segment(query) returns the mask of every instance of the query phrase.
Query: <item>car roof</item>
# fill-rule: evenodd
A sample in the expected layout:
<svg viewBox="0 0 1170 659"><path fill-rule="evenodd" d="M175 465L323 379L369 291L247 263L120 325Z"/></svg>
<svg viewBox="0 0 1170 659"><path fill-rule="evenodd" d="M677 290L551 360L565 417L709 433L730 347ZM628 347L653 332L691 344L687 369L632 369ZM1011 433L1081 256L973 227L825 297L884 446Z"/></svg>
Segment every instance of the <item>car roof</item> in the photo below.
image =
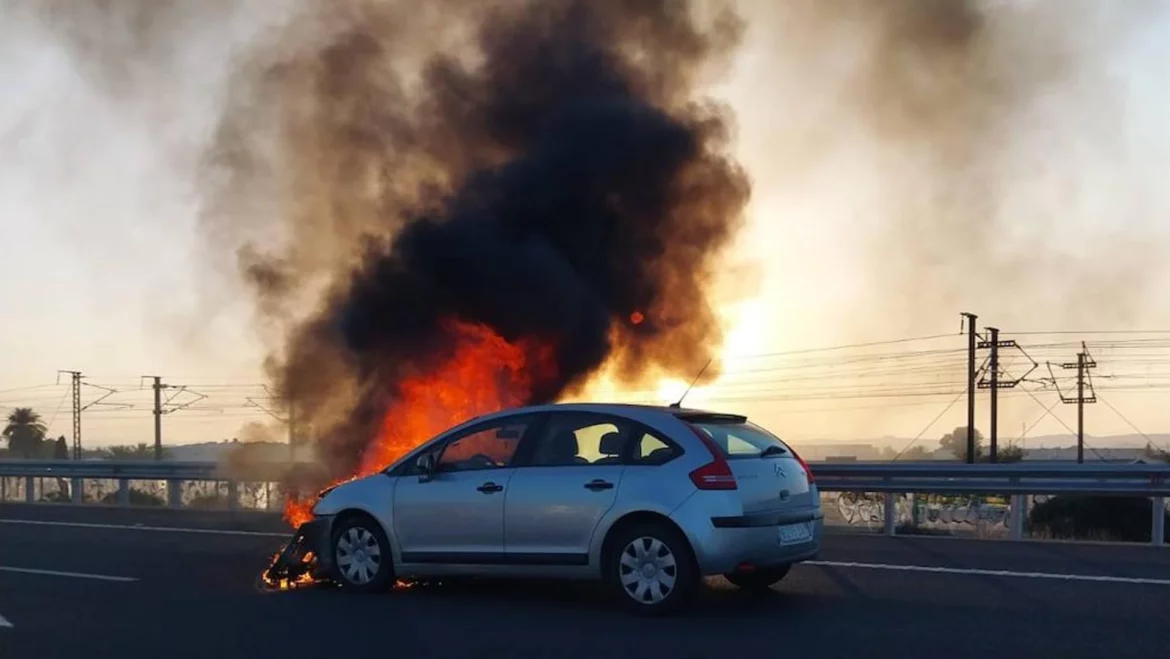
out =
<svg viewBox="0 0 1170 659"><path fill-rule="evenodd" d="M445 436L467 429L481 423L522 414L577 411L619 415L636 420L641 416L659 414L683 421L724 421L736 423L746 422L747 416L670 406L628 403L574 402L563 402L508 408L470 418L454 426L448 428L417 447L399 460L404 460Z"/></svg>
<svg viewBox="0 0 1170 659"><path fill-rule="evenodd" d="M478 417L474 420L487 420L493 418L525 413L558 412L578 411L616 414L643 413L654 413L667 414L680 419L690 419L703 418L733 420L741 422L746 421L746 416L698 409L646 404L590 402L563 402L510 408Z"/></svg>

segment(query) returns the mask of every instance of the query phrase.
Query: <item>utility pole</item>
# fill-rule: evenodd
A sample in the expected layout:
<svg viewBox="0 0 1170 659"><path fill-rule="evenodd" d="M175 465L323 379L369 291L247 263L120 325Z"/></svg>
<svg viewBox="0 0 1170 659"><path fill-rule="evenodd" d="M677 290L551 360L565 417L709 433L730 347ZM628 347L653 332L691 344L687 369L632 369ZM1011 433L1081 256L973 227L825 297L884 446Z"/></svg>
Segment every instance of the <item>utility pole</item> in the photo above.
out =
<svg viewBox="0 0 1170 659"><path fill-rule="evenodd" d="M1077 431L1078 435L1077 450L1077 458L1078 464L1083 464L1084 458L1083 454L1084 436L1084 392L1086 364L1084 351L1077 354L1077 397L1078 401L1077 410Z"/></svg>
<svg viewBox="0 0 1170 659"><path fill-rule="evenodd" d="M979 388L990 389L989 463L998 463L998 389L1014 388L1038 366L1013 340L999 340L999 328L988 327L989 339L978 344L979 349L990 349L988 377L977 384ZM1032 368L1022 377L1012 380L1004 380L1000 378L1001 373L999 363L999 348L1018 348L1032 363Z"/></svg>
<svg viewBox="0 0 1170 659"><path fill-rule="evenodd" d="M153 413L154 419L154 459L159 462L162 457L161 430L162 404L161 392L164 386L161 382L161 377L152 375L153 381L152 385L154 397Z"/></svg>
<svg viewBox="0 0 1170 659"><path fill-rule="evenodd" d="M967 418L967 463L972 464L975 458L975 410L976 368L975 364L976 354L976 323L978 316L974 314L965 312L961 314L965 319L968 331L968 395Z"/></svg>
<svg viewBox="0 0 1170 659"><path fill-rule="evenodd" d="M199 401L207 398L207 396L191 390L187 386L163 384L161 376L141 376L142 379L151 379L154 398L153 410L154 422L154 459L161 462L163 453L162 448L162 431L161 420L163 415L181 410L190 406ZM194 397L183 403L164 408L174 399L183 394L187 394ZM175 390L165 401L162 396L162 390Z"/></svg>
<svg viewBox="0 0 1170 659"><path fill-rule="evenodd" d="M163 412L162 390L168 387L162 383L160 376L142 376L143 380L148 378L152 380L153 398L154 438L154 459L159 462L162 458L162 433L161 420Z"/></svg>
<svg viewBox="0 0 1170 659"><path fill-rule="evenodd" d="M1095 368L1097 364L1092 358L1088 351L1086 344L1082 341L1082 351L1078 353L1076 362L1068 362L1061 364L1061 368L1066 370L1077 369L1077 397L1068 397L1059 392L1062 402L1066 404L1076 404L1078 421L1077 430L1077 464L1084 464L1084 404L1096 403L1095 392L1092 387L1091 377L1088 373L1089 369ZM1086 385L1089 389L1089 394L1085 393Z"/></svg>
<svg viewBox="0 0 1170 659"><path fill-rule="evenodd" d="M71 376L72 394L72 456L73 460L81 460L82 452L82 435L81 421L83 412L93 406L98 405L112 405L101 402L118 391L103 386L87 383L83 381L84 376L80 371L58 370L58 383L61 374L67 374ZM81 403L81 386L86 386L107 391L104 395L84 406Z"/></svg>
<svg viewBox="0 0 1170 659"><path fill-rule="evenodd" d="M998 383L999 361L998 355L999 339L999 328L989 327L990 339L990 420L989 443L989 463L997 463L997 454L998 442L997 437L998 415Z"/></svg>
<svg viewBox="0 0 1170 659"><path fill-rule="evenodd" d="M72 411L72 452L73 460L77 461L81 459L81 414L82 410L81 406L80 397L81 386L83 375L78 371L60 370L57 375L66 374L71 375Z"/></svg>

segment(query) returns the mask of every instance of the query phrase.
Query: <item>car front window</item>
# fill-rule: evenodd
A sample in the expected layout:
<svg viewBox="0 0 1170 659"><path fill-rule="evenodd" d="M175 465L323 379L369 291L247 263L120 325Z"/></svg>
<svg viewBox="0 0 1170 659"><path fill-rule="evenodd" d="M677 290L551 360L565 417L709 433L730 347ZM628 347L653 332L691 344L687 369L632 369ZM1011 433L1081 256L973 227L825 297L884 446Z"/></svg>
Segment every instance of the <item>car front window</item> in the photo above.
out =
<svg viewBox="0 0 1170 659"><path fill-rule="evenodd" d="M527 422L519 421L482 428L456 438L446 444L438 461L438 471L444 472L502 468L510 465L527 426Z"/></svg>

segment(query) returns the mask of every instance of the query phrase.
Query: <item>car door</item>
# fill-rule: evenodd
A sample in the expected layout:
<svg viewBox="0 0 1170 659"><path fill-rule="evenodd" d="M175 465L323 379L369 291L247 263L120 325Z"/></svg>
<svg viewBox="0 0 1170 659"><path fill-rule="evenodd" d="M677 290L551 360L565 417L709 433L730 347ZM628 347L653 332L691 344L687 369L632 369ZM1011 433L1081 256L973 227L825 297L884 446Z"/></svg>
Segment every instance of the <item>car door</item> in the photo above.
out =
<svg viewBox="0 0 1170 659"><path fill-rule="evenodd" d="M504 542L504 501L514 469L512 463L521 440L531 424L531 417L521 416L485 422L464 430L444 441L433 451L436 467L430 478L412 469L397 480L394 498L394 528L404 563L489 564L502 562Z"/></svg>
<svg viewBox="0 0 1170 659"><path fill-rule="evenodd" d="M587 565L591 538L600 520L615 503L624 468L621 455L630 424L622 419L602 414L565 411L546 414L534 435L527 438L510 481L504 509L505 557L510 565Z"/></svg>

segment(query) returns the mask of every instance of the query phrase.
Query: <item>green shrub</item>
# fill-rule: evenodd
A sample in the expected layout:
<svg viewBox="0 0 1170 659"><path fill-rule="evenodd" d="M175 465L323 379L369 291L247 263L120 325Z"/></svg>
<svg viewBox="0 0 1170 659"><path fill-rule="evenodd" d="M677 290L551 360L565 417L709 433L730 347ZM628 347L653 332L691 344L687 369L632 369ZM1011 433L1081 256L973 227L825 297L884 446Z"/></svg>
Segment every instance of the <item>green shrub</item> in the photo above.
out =
<svg viewBox="0 0 1170 659"><path fill-rule="evenodd" d="M226 509L228 506L228 499L226 495L216 493L212 494L201 494L194 497L187 503L187 507L201 509Z"/></svg>
<svg viewBox="0 0 1170 659"><path fill-rule="evenodd" d="M137 489L131 488L128 495L130 506L146 506L161 507L165 505L165 500L161 497L157 495ZM102 496L100 503L108 505L118 505L118 491L113 491Z"/></svg>
<svg viewBox="0 0 1170 659"><path fill-rule="evenodd" d="M1061 495L1039 504L1032 509L1029 518L1031 532L1035 535L1059 539L1107 539L1130 542L1151 542L1152 501L1147 497L1084 495ZM1170 514L1166 514L1167 520L1170 527Z"/></svg>

